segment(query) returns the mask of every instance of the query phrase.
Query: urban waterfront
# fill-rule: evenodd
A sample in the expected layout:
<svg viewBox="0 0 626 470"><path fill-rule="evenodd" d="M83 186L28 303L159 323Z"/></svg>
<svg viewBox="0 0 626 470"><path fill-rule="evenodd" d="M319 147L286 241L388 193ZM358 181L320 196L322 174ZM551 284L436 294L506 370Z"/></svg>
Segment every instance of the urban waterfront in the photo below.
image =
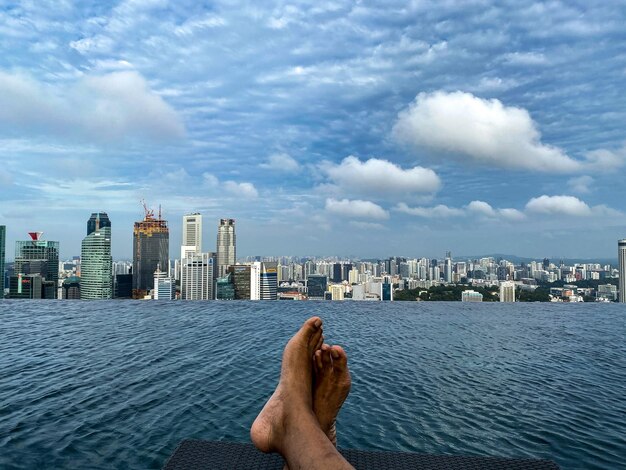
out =
<svg viewBox="0 0 626 470"><path fill-rule="evenodd" d="M403 302L399 303L265 302L146 302L119 301L83 302L2 301L0 307L0 468L160 468L182 438L247 441L250 424L276 384L283 344L305 318L316 313L324 319L327 340L347 348L354 387L340 415L338 426L340 447L376 450L396 450L442 454L460 454L550 458L564 468L618 468L626 457L626 395L623 388L626 383L626 309L620 304L495 304Z"/></svg>

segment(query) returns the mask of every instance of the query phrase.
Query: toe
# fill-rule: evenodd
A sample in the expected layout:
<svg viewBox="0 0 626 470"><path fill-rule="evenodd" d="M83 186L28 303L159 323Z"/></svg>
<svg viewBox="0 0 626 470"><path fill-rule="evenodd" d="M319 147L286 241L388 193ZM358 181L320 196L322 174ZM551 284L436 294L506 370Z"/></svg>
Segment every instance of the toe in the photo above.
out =
<svg viewBox="0 0 626 470"><path fill-rule="evenodd" d="M314 362L318 370L321 370L323 366L323 362L322 357L323 354L321 350L317 349L319 350L316 350L313 358L314 360Z"/></svg>
<svg viewBox="0 0 626 470"><path fill-rule="evenodd" d="M341 346L336 345L331 347L331 352L333 363L333 368L341 371L346 370L347 366L347 354Z"/></svg>
<svg viewBox="0 0 626 470"><path fill-rule="evenodd" d="M322 347L321 358L323 363L323 367L328 368L331 366L331 348L328 344L324 344Z"/></svg>

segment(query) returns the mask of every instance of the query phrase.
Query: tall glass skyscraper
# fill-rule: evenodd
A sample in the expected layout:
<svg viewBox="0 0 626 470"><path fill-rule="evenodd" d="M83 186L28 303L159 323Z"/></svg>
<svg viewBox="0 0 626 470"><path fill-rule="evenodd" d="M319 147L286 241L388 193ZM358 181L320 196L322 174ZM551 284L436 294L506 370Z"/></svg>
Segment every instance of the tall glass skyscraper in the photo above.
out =
<svg viewBox="0 0 626 470"><path fill-rule="evenodd" d="M93 214L94 220L93 230L83 239L81 247L81 268L80 297L84 300L109 299L113 297L112 260L111 251L111 224L106 213L105 226L100 226L100 214Z"/></svg>
<svg viewBox="0 0 626 470"><path fill-rule="evenodd" d="M221 219L219 223L217 237L217 253L218 277L223 277L228 270L228 266L236 265L236 246L235 223L235 219Z"/></svg>
<svg viewBox="0 0 626 470"><path fill-rule="evenodd" d="M111 223L107 213L102 212L98 213L92 213L87 223L87 235L93 233L96 229L96 223L101 229L107 227L111 228Z"/></svg>
<svg viewBox="0 0 626 470"><path fill-rule="evenodd" d="M39 274L46 282L43 288L42 298L57 298L59 271L59 242L55 241L47 241L41 240L42 232L30 232L31 240L27 241L16 241L15 262L15 275L23 274L30 275L34 275Z"/></svg>
<svg viewBox="0 0 626 470"><path fill-rule="evenodd" d="M133 298L142 298L153 288L154 282L154 273L158 266L165 267L169 267L169 231L167 221L162 219L160 214L155 218L154 213L146 209L145 217L143 221L135 222L134 226L133 249Z"/></svg>

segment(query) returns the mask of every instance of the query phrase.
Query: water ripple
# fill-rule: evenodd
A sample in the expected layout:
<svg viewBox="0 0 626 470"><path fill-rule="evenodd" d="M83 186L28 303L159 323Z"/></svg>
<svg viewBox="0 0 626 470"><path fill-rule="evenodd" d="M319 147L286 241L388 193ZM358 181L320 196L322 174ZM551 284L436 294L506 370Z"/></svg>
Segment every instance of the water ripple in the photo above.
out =
<svg viewBox="0 0 626 470"><path fill-rule="evenodd" d="M30 302L0 301L0 468L159 468L182 438L247 441L250 424L277 383L282 346L305 318L316 313L324 318L326 341L346 346L355 385L339 416L339 442L342 447L436 453L550 458L566 469L619 468L626 460L626 310L621 305L500 305L447 303L213 302Z"/></svg>

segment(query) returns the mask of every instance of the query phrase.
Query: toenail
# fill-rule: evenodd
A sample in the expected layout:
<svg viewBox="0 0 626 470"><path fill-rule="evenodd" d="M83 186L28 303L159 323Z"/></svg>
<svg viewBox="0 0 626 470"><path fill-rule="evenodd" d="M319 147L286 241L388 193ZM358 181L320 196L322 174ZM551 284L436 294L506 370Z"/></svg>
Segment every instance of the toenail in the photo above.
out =
<svg viewBox="0 0 626 470"><path fill-rule="evenodd" d="M335 359L339 358L339 354L338 351L334 350L331 350L332 357Z"/></svg>
<svg viewBox="0 0 626 470"><path fill-rule="evenodd" d="M322 322L322 321L318 319L319 320L314 321L316 322L314 323L317 328L319 328L321 326Z"/></svg>

